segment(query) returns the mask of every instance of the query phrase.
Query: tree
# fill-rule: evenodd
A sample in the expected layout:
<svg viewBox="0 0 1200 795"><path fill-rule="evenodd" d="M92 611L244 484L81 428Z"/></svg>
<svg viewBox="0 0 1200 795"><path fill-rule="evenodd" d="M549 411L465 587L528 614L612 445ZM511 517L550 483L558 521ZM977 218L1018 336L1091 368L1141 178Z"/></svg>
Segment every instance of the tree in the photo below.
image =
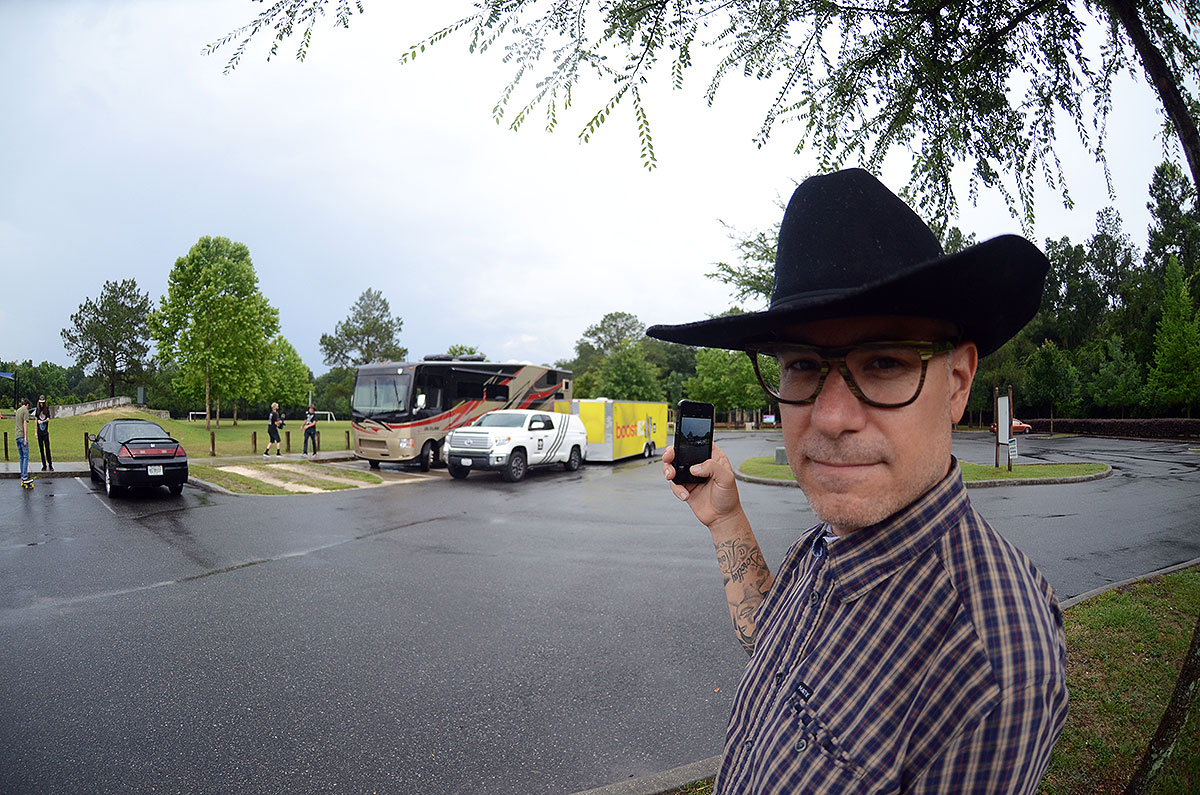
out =
<svg viewBox="0 0 1200 795"><path fill-rule="evenodd" d="M1023 393L1030 402L1036 404L1048 404L1050 409L1050 433L1053 434L1054 407L1070 401L1076 397L1079 385L1078 374L1066 353L1051 341L1047 340L1031 354L1026 361L1026 377Z"/></svg>
<svg viewBox="0 0 1200 795"><path fill-rule="evenodd" d="M71 319L71 325L61 331L65 348L81 368L102 379L107 386L109 397L114 397L118 380L129 371L141 369L149 348L149 335L147 321L151 308L149 293L140 291L134 278L120 281L105 281L99 300L85 299Z"/></svg>
<svg viewBox="0 0 1200 795"><path fill-rule="evenodd" d="M350 315L343 321L337 322L333 334L322 334L319 341L325 364L337 367L349 367L384 360L404 361L409 352L396 341L403 324L402 318L391 315L390 304L380 291L368 288L360 296L352 307Z"/></svg>
<svg viewBox="0 0 1200 795"><path fill-rule="evenodd" d="M600 322L587 328L581 341L586 342L596 351L603 355L609 355L628 345L635 344L644 337L645 326L635 315L620 311L607 313Z"/></svg>
<svg viewBox="0 0 1200 795"><path fill-rule="evenodd" d="M1141 400L1143 391L1143 380L1140 368L1131 354L1125 350L1122 338L1117 334L1105 341L1105 359L1100 362L1093 380L1091 390L1094 402L1098 405L1118 409L1123 418L1127 409L1135 405Z"/></svg>
<svg viewBox="0 0 1200 795"><path fill-rule="evenodd" d="M1182 406L1190 418L1190 407L1200 399L1200 368L1196 367L1200 359L1200 320L1191 303L1188 289L1182 273L1182 268L1175 256L1170 256L1167 264L1162 313L1155 338L1154 362L1148 376L1148 390L1153 402L1172 407Z"/></svg>
<svg viewBox="0 0 1200 795"><path fill-rule="evenodd" d="M588 141L623 101L631 105L644 165L655 166L651 119L641 93L657 67L677 89L704 46L719 48L720 55L705 96L711 106L726 76L741 73L779 86L755 139L761 146L780 123L799 122L797 149L812 148L823 171L856 161L877 172L890 152L902 148L914 152L908 194L940 228L956 213L957 200L949 175L958 162L970 167L969 196L974 197L981 186L998 191L1013 212L1027 222L1033 219L1035 183L1043 180L1069 203L1066 179L1055 149L1058 128L1072 129L1105 170L1105 130L1113 103L1114 78L1123 72L1141 72L1154 87L1182 146L1195 185L1200 183L1200 139L1194 118L1192 86L1200 75L1200 50L1191 34L1200 22L1200 9L1194 4L1139 3L1129 0L1071 4L1049 0L926 3L873 0L837 5L816 2L714 3L667 0L479 0L477 12L436 31L400 56L406 63L457 31L469 31L472 52L502 45L515 72L493 108L494 119L518 130L539 107L546 111L546 128L553 129L587 75L612 84L610 97L579 131L579 139ZM282 41L299 32L298 59L306 55L317 20L323 17L332 0L292 0L268 5L254 20L207 46L206 53L236 41L225 71L234 70L250 41L262 31L273 31L272 56ZM364 4L338 1L331 14L345 28ZM524 96L517 89L531 84L532 92Z"/></svg>
<svg viewBox="0 0 1200 795"><path fill-rule="evenodd" d="M761 302L764 306L768 303L774 288L774 266L781 223L781 219L768 229L742 233L722 221L739 254L740 263L732 265L722 262L715 263L716 270L706 275L731 287L734 291L734 300ZM785 208L781 207L780 219Z"/></svg>
<svg viewBox="0 0 1200 795"><path fill-rule="evenodd" d="M688 398L712 403L717 411L729 411L735 409L756 409L766 404L767 399L756 379L749 359L743 352L707 348L696 351L696 373L686 384Z"/></svg>
<svg viewBox="0 0 1200 795"><path fill-rule="evenodd" d="M267 364L263 374L263 394L270 401L293 406L307 405L308 395L313 380L310 371L292 345L281 335L277 335L268 343Z"/></svg>
<svg viewBox="0 0 1200 795"><path fill-rule="evenodd" d="M657 401L663 399L663 391L659 379L658 369L646 359L643 351L640 346L626 341L610 354L599 367L596 373L596 383L594 388L598 396L626 400Z"/></svg>
<svg viewBox="0 0 1200 795"><path fill-rule="evenodd" d="M483 356L486 360L486 356L478 347L457 344L451 344L446 352L453 357L472 356Z"/></svg>
<svg viewBox="0 0 1200 795"><path fill-rule="evenodd" d="M233 396L230 387L243 387L254 393L257 378L267 362L268 342L278 331L278 314L258 289L258 281L246 246L223 237L201 237L185 257L178 258L168 277L168 293L160 299L158 310L151 313L149 325L160 359L176 367L179 373L173 383L177 390L195 397L203 396L206 414L206 429L210 428L213 399L222 395Z"/></svg>
<svg viewBox="0 0 1200 795"><path fill-rule="evenodd" d="M314 382L314 395L313 399L315 406L321 409L334 412L335 416L349 417L351 410L351 398L354 388L356 377L356 371L352 368L333 368L326 373L316 378Z"/></svg>
<svg viewBox="0 0 1200 795"><path fill-rule="evenodd" d="M1097 213L1096 232L1089 240L1087 246L1087 269L1105 303L1104 309L1115 309L1120 305L1122 298L1122 288L1127 282L1134 266L1136 250L1128 236L1123 230L1120 214L1115 208L1107 207Z"/></svg>

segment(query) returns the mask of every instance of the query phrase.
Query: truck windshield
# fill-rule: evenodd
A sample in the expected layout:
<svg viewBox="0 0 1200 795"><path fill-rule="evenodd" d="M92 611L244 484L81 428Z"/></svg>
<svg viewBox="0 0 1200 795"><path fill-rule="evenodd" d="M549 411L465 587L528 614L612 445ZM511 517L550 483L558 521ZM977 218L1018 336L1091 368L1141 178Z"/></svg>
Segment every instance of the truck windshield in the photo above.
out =
<svg viewBox="0 0 1200 795"><path fill-rule="evenodd" d="M481 427L522 427L525 419L525 415L519 414L495 412L491 412L482 416L476 421L475 425Z"/></svg>
<svg viewBox="0 0 1200 795"><path fill-rule="evenodd" d="M410 378L407 374L376 374L359 374L356 380L352 403L352 411L357 414L369 417L407 413Z"/></svg>

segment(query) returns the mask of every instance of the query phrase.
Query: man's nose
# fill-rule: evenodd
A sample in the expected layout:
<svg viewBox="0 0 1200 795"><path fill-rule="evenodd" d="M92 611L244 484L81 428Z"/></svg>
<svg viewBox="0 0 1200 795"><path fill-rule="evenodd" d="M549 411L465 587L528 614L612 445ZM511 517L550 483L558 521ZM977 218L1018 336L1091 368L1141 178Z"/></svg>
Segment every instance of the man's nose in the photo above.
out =
<svg viewBox="0 0 1200 795"><path fill-rule="evenodd" d="M842 433L861 429L865 422L867 406L854 395L846 381L839 367L832 365L830 371L812 407L811 424L821 432L830 436L836 436Z"/></svg>

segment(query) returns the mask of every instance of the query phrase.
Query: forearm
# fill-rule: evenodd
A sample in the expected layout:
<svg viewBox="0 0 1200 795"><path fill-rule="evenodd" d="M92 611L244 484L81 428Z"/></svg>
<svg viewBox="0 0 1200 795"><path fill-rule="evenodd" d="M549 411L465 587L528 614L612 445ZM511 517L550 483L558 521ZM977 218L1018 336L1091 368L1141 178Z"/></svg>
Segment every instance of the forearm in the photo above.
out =
<svg viewBox="0 0 1200 795"><path fill-rule="evenodd" d="M762 553L745 514L739 510L737 514L709 528L712 533L718 563L723 580L732 623L739 640L748 654L752 655L757 637L756 613L773 583L773 576L766 564Z"/></svg>

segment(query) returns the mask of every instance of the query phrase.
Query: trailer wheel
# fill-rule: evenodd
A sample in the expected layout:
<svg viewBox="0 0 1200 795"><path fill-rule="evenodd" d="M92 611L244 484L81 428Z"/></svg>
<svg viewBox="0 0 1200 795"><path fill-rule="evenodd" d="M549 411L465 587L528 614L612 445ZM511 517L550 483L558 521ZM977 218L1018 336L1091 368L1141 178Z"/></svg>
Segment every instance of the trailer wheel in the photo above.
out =
<svg viewBox="0 0 1200 795"><path fill-rule="evenodd" d="M577 471L580 467L582 462L582 455L578 446L573 446L569 457L567 461L563 462L563 467L566 471L571 472Z"/></svg>
<svg viewBox="0 0 1200 795"><path fill-rule="evenodd" d="M528 469L526 455L523 450L519 449L511 451L508 461L502 471L502 477L508 482L519 482L526 476Z"/></svg>

